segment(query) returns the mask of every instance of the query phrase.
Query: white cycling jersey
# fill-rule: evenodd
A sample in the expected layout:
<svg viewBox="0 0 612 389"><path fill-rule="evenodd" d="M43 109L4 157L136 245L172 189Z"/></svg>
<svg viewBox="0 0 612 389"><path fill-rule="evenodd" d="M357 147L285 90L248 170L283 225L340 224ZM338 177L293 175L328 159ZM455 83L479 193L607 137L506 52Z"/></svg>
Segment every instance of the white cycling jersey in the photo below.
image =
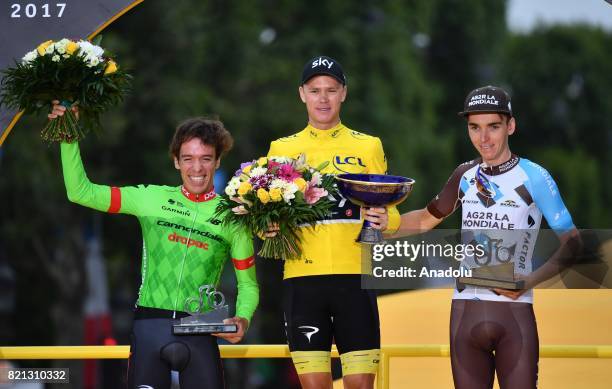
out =
<svg viewBox="0 0 612 389"><path fill-rule="evenodd" d="M480 243L485 248L486 255L479 257L471 257L464 259L461 266L469 268L513 262L516 274L529 274L532 270L532 257L543 215L550 226L558 235L575 228L570 214L564 204L555 181L546 170L534 162L513 155L508 162L495 166L485 166L480 158L459 165L451 176L442 190L427 206L428 211L437 218L445 218L461 205L462 211L462 235L464 240ZM476 299L474 300L533 302L533 294L531 289L515 300L499 295L486 288L468 286L462 291L455 290L453 299Z"/></svg>

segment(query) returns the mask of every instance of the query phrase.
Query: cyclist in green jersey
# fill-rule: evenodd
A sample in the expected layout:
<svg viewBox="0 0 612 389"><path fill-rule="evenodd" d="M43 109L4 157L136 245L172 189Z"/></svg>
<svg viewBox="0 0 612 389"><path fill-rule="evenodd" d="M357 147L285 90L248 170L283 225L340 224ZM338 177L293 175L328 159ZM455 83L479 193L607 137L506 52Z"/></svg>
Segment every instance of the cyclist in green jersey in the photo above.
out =
<svg viewBox="0 0 612 389"><path fill-rule="evenodd" d="M247 232L233 226L227 226L214 216L219 199L214 192L213 178L222 156L232 147L233 139L221 122L202 118L192 118L178 125L170 147L170 153L176 168L180 173L183 185L172 187L168 186L142 185L131 187L114 187L90 183L84 170L77 143L61 143L61 156L64 178L69 200L104 212L132 214L139 219L143 234L142 279L135 311L128 375L128 388L170 388L171 379L170 370L179 371L180 388L224 388L223 373L216 339L207 335L176 336L171 333L174 320L188 316L186 302L190 298L198 298L200 286L209 285L217 286L226 260L231 257L236 274L238 293L235 316L225 321L238 326L237 334L215 334L233 343L242 340L257 305L259 293L255 273L252 239ZM64 115L65 108L55 101L49 119Z"/></svg>

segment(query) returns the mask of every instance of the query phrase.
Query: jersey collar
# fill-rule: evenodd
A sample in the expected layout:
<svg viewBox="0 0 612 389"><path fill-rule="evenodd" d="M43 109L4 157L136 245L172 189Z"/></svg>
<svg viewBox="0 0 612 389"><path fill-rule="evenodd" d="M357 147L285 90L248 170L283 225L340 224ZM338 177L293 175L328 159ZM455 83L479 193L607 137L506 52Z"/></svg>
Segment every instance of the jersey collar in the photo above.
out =
<svg viewBox="0 0 612 389"><path fill-rule="evenodd" d="M505 162L495 166L487 166L481 165L483 173L489 176L499 175L504 173L510 170L516 166L519 162L520 158L515 154L511 154L511 156L509 160Z"/></svg>
<svg viewBox="0 0 612 389"><path fill-rule="evenodd" d="M340 122L335 126L326 130L322 130L315 127L309 124L306 126L305 130L308 134L310 138L317 139L325 139L336 138L347 128Z"/></svg>
<svg viewBox="0 0 612 389"><path fill-rule="evenodd" d="M213 187L210 192L198 194L194 194L188 191L185 187L181 185L181 190L182 194L190 200L196 202L202 202L211 200L215 198L216 194Z"/></svg>

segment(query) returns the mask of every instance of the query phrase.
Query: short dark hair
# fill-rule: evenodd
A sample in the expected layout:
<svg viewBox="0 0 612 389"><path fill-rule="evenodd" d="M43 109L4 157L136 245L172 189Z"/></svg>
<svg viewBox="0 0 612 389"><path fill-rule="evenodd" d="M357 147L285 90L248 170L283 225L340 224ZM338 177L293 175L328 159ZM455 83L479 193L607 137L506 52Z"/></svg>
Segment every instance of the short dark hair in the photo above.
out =
<svg viewBox="0 0 612 389"><path fill-rule="evenodd" d="M189 141L194 138L200 139L203 143L214 147L216 159L218 159L225 155L233 146L233 138L222 122L218 120L210 119L203 117L195 117L187 119L179 124L176 129L169 147L169 151L171 158L179 158L180 150L182 144Z"/></svg>

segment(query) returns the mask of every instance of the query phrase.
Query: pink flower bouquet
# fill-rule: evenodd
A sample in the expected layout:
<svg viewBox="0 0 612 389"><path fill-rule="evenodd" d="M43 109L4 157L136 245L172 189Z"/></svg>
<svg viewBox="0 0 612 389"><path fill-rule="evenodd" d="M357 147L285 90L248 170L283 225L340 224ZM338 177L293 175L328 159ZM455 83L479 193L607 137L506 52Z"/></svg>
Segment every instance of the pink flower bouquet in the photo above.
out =
<svg viewBox="0 0 612 389"><path fill-rule="evenodd" d="M226 223L234 223L242 226L252 233L261 237L273 225L277 225L279 229L276 237L265 239L259 255L265 257L280 259L298 258L301 252L299 241L298 227L311 226L328 216L333 204L332 198L339 195L333 176L320 173L327 163L314 168L305 164L305 158L302 154L298 159L283 157L264 157L242 164L226 186L222 201L217 210L223 216Z"/></svg>

